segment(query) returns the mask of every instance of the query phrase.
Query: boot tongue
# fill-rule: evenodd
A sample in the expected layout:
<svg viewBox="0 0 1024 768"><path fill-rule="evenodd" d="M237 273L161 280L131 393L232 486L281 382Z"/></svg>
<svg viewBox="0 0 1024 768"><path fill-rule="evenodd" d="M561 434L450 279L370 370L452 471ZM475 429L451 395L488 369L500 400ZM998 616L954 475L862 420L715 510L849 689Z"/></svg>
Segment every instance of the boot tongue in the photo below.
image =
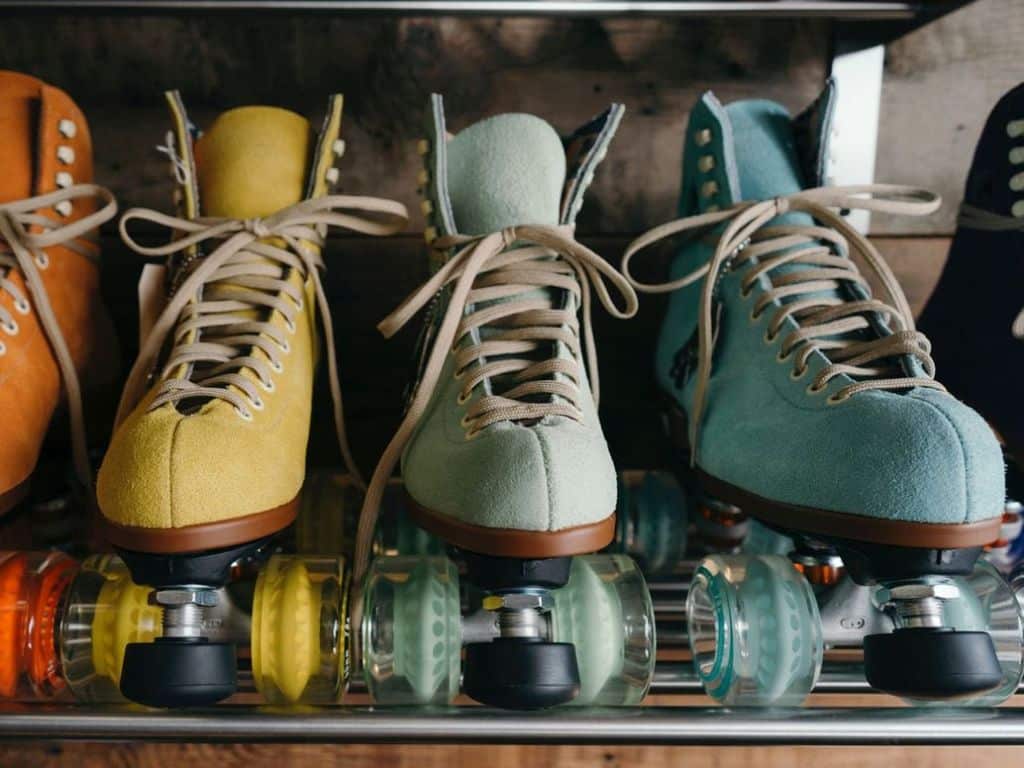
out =
<svg viewBox="0 0 1024 768"><path fill-rule="evenodd" d="M490 118L465 129L448 142L447 183L457 230L464 234L486 234L517 225L557 225L566 169L565 153L559 136L549 124L536 117L523 114L508 114Z"/></svg>
<svg viewBox="0 0 1024 768"><path fill-rule="evenodd" d="M3 148L3 171L0 175L0 204L31 197L33 193L34 163L40 84L29 77L0 72L0 144Z"/></svg>
<svg viewBox="0 0 1024 768"><path fill-rule="evenodd" d="M310 151L310 126L305 118L284 109L255 106L239 108L223 113L196 143L195 152L202 215L243 219L268 216L303 199Z"/></svg>
<svg viewBox="0 0 1024 768"><path fill-rule="evenodd" d="M805 188L800 168L792 119L782 105L766 100L749 100L732 103L726 108L733 135L733 150L739 175L739 195L742 200L762 200L795 194ZM805 225L813 223L807 214L791 213L777 219L776 223Z"/></svg>

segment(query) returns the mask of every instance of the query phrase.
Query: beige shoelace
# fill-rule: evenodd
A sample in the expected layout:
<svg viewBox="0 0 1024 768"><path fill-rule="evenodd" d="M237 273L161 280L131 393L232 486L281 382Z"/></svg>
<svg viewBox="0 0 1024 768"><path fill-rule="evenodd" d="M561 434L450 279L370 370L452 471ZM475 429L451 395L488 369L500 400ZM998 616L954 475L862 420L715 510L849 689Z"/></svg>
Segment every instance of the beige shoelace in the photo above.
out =
<svg viewBox="0 0 1024 768"><path fill-rule="evenodd" d="M1015 217L1002 215L964 203L961 207L958 221L959 225L973 229L997 232L1018 231L1024 231L1024 218ZM1011 331L1015 338L1024 340L1024 308L1023 306L1012 324Z"/></svg>
<svg viewBox="0 0 1024 768"><path fill-rule="evenodd" d="M934 369L928 338L915 330L912 312L895 276L872 243L831 209L859 209L893 214L926 215L936 211L942 200L935 194L913 187L878 185L815 188L786 197L738 204L727 209L680 219L653 229L632 242L623 256L622 271L636 289L648 293L669 293L703 278L698 321L698 366L690 424L691 461L695 461L713 357L713 303L721 274L748 266L742 281L743 297L750 296L759 277L770 278L771 286L754 301L750 316L755 320L766 311L772 310L765 339L773 343L789 317L800 326L782 339L779 359L792 355L796 379L806 373L808 359L816 349L830 358L808 386L808 392L820 392L833 378L845 374L858 380L836 391L829 400L834 403L866 390L898 390L919 387L945 389L933 379ZM685 232L698 233L725 224L709 263L676 280L660 284L642 284L630 273L630 262L638 252L663 239ZM858 254L878 278L891 303L871 299L853 301L834 296L813 295L850 285L869 286L851 258ZM790 210L807 213L822 226L765 225ZM927 376L907 376L895 362L901 355L917 358ZM882 317L893 333L872 339L850 336L864 330L874 336L872 316ZM802 269L770 274L784 265L803 265Z"/></svg>
<svg viewBox="0 0 1024 768"><path fill-rule="evenodd" d="M383 491L435 391L449 350L455 355L456 376L461 382L460 404L466 402L474 388L488 380L493 390L498 376L512 385L500 394L484 394L469 407L463 422L468 440L490 425L504 421L533 421L556 415L580 421L580 386L584 380L582 363L596 403L599 393L596 351L591 324L591 289L615 318L630 318L637 310L637 295L626 281L605 259L573 240L571 226L521 226L482 236L452 236L435 239L433 247L440 251L458 249L435 274L377 326L386 337L392 336L435 296L449 285L451 294L408 411L376 467L361 512L356 539L354 581L357 589L366 571ZM543 349L563 343L573 359L544 355ZM605 280L624 298L624 310L615 306ZM540 289L554 289L572 299L563 303ZM485 338L477 332L485 326L489 329ZM577 319L577 307L582 311L582 326Z"/></svg>
<svg viewBox="0 0 1024 768"><path fill-rule="evenodd" d="M117 207L113 194L99 185L80 184L47 194L0 205L0 291L6 291L14 300L15 312L28 316L34 306L37 317L49 343L61 375L69 410L74 469L83 487L91 488L92 479L80 384L74 362L49 299L41 273L49 267L48 247L61 246L90 259L98 258L98 228L116 215ZM96 211L67 224L37 212L63 203L92 198L102 204ZM18 320L8 311L0 306L0 328L12 335L18 332ZM14 270L20 271L32 302L8 276Z"/></svg>
<svg viewBox="0 0 1024 768"><path fill-rule="evenodd" d="M246 369L254 373L265 392L274 389L272 373L283 370L282 356L289 351L286 335L270 323L270 311L278 311L290 327L303 309L303 292L286 279L293 269L312 279L324 331L337 437L346 467L360 485L364 483L353 460L346 435L331 316L320 275L326 227L335 226L368 235L387 235L398 231L407 221L406 208L398 202L368 197L329 196L301 202L262 219L198 218L192 221L145 209L131 209L121 218L120 231L127 246L146 257L166 257L206 241L222 241L212 252L193 263L192 269L163 309L143 345L127 380L115 423L120 424L147 393L147 379L171 333L174 343L163 369L159 389L149 409L194 398L218 398L233 405L242 419L252 419L252 410L264 407L255 382L241 373ZM126 231L129 222L142 220L169 228L179 238L162 247L143 247ZM251 353L260 349L266 360Z"/></svg>

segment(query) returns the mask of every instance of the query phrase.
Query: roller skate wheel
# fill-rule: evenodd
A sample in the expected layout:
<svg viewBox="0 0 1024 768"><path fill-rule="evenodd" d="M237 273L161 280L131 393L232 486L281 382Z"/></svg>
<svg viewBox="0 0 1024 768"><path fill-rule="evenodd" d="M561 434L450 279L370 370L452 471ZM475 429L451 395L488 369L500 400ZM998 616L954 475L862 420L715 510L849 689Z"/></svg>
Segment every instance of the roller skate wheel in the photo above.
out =
<svg viewBox="0 0 1024 768"><path fill-rule="evenodd" d="M579 677L579 693L572 703L583 705L612 706L638 703L645 696L653 675L655 655L655 640L653 606L642 573L634 561L624 555L593 555L573 558L569 580L565 587L553 592L555 606L552 614L554 641L571 644L575 648Z"/></svg>
<svg viewBox="0 0 1024 768"><path fill-rule="evenodd" d="M161 614L159 608L148 603L150 590L131 581L126 569L113 570L102 564L96 569L104 573L106 577L100 590L91 627L92 662L95 673L119 685L127 646L132 643L150 643L159 635L161 624Z"/></svg>
<svg viewBox="0 0 1024 768"><path fill-rule="evenodd" d="M253 601L251 647L253 677L257 688L269 702L295 703L301 700L311 678L316 675L320 664L320 624L321 604L320 591L314 584L301 557L272 556L258 577Z"/></svg>
<svg viewBox="0 0 1024 768"><path fill-rule="evenodd" d="M799 704L812 689L820 670L823 648L822 630L816 601L809 585L786 558L774 555L716 555L705 558L698 566L687 599L688 630L696 671L708 695L725 704L747 706L781 705L792 706Z"/></svg>
<svg viewBox="0 0 1024 768"><path fill-rule="evenodd" d="M375 560L368 574L364 591L363 636L363 665L369 691L376 702L397 704L446 704L458 693L461 649L461 623L458 574L452 561L439 557L386 557Z"/></svg>
<svg viewBox="0 0 1024 768"><path fill-rule="evenodd" d="M626 471L619 476L617 527L616 541L609 550L629 555L639 560L645 574L669 573L685 559L689 518L689 500L673 476L664 472Z"/></svg>

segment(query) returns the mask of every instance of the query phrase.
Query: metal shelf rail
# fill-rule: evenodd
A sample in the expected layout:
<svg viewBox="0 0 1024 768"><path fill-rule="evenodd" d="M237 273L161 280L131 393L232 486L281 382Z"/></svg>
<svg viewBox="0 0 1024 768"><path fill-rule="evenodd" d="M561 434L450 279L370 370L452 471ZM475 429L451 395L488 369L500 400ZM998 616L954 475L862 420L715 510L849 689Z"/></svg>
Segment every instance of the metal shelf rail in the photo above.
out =
<svg viewBox="0 0 1024 768"><path fill-rule="evenodd" d="M194 11L204 12L263 11L396 14L401 15L439 14L450 15L630 16L744 16L767 17L821 17L846 20L909 20L930 17L964 4L970 0L0 0L0 8L31 10L158 12Z"/></svg>
<svg viewBox="0 0 1024 768"><path fill-rule="evenodd" d="M449 743L720 745L755 744L853 745L1024 744L1024 708L941 709L876 708L728 709L724 708L647 706L625 709L578 709L570 707L535 713L500 712L477 707L454 707L445 709L338 707L298 713L248 706L223 705L206 710L171 712L77 706L13 705L0 706L0 739L22 739L188 741L216 742Z"/></svg>

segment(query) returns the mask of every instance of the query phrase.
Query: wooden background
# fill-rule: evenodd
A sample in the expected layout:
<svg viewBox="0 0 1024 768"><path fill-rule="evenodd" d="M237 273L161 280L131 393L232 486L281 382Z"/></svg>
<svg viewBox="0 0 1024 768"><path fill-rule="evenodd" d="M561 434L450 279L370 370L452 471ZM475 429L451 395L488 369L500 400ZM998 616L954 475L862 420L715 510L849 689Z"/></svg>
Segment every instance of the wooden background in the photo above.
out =
<svg viewBox="0 0 1024 768"><path fill-rule="evenodd" d="M385 344L373 326L426 276L414 187L418 161L413 150L429 92L444 92L453 130L494 112L523 110L539 114L566 132L614 100L626 104L627 116L580 217L580 237L616 264L631 235L673 216L687 112L701 92L711 87L723 101L755 96L775 99L797 112L816 96L825 76L830 45L827 23L812 21L621 20L345 19L322 16L108 17L5 17L0 25L0 67L30 72L69 90L90 117L97 153L98 181L112 187L124 208L138 204L167 210L171 186L164 160L153 151L168 128L159 92L179 87L200 125L226 107L257 102L279 104L314 116L331 90L346 93L344 132L349 150L341 164L344 192L399 198L415 212L408 235L383 242L340 237L330 247L328 279L353 442L362 467L370 468L398 420L415 329ZM916 309L922 307L942 267L966 170L984 119L999 95L1024 78L1024 9L1020 0L981 0L888 46L876 175L879 180L923 185L939 190L947 201L940 215L926 221L874 218L874 230ZM728 768L757 762L771 766L853 766L901 762L908 768L1015 763L1022 753L1001 749L688 749L347 747L34 744L0 747L0 765L45 766L74 761L80 766L246 764L380 766L522 765L613 766L632 764ZM622 324L597 315L604 398L601 417L620 465L653 466L664 461L650 376L652 350L663 303L647 298L636 321ZM129 354L134 346L134 293L139 264L109 235L105 252L106 289ZM322 418L315 426L310 460L321 465L337 461L330 430Z"/></svg>

